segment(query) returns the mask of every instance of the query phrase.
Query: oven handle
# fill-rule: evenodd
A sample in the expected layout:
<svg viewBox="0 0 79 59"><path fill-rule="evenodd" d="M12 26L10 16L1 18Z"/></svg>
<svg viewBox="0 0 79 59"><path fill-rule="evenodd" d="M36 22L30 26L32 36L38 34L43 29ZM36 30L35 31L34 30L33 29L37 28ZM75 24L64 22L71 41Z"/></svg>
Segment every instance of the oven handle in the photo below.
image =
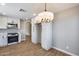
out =
<svg viewBox="0 0 79 59"><path fill-rule="evenodd" d="M17 35L8 35L8 37L19 36Z"/></svg>

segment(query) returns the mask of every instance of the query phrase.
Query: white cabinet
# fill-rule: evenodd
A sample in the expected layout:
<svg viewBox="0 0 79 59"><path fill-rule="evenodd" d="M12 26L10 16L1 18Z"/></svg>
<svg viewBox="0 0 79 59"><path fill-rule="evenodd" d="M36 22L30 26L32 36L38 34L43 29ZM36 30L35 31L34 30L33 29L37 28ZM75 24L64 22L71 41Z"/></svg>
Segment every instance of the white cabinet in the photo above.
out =
<svg viewBox="0 0 79 59"><path fill-rule="evenodd" d="M12 18L8 17L7 23L10 23L17 24L17 28L20 29L20 19L14 18Z"/></svg>
<svg viewBox="0 0 79 59"><path fill-rule="evenodd" d="M20 29L20 19L7 17L5 16L0 16L0 29L7 29L8 23L10 23L17 24L17 28Z"/></svg>
<svg viewBox="0 0 79 59"><path fill-rule="evenodd" d="M19 32L18 31L19 37L19 44L22 40L21 37L21 33Z"/></svg>
<svg viewBox="0 0 79 59"><path fill-rule="evenodd" d="M8 21L8 23L12 23L12 19L8 17L7 23Z"/></svg>
<svg viewBox="0 0 79 59"><path fill-rule="evenodd" d="M0 33L0 47L6 46L7 44L7 33Z"/></svg>
<svg viewBox="0 0 79 59"><path fill-rule="evenodd" d="M7 17L0 16L0 29L7 29Z"/></svg>
<svg viewBox="0 0 79 59"><path fill-rule="evenodd" d="M17 19L18 29L20 29L20 19Z"/></svg>
<svg viewBox="0 0 79 59"><path fill-rule="evenodd" d="M17 19L8 17L8 21L6 22L16 24L18 23L18 20Z"/></svg>

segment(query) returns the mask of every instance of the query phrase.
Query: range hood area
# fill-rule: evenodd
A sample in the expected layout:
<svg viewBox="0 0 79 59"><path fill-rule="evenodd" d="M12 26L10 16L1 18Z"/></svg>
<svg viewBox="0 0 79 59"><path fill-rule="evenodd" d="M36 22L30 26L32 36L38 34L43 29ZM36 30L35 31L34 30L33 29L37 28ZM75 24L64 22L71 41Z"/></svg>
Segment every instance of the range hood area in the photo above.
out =
<svg viewBox="0 0 79 59"><path fill-rule="evenodd" d="M16 18L13 18L5 16L0 16L1 20L0 18L0 29L20 29L20 19Z"/></svg>
<svg viewBox="0 0 79 59"><path fill-rule="evenodd" d="M8 29L17 29L18 28L18 24L10 23L8 23L7 28Z"/></svg>

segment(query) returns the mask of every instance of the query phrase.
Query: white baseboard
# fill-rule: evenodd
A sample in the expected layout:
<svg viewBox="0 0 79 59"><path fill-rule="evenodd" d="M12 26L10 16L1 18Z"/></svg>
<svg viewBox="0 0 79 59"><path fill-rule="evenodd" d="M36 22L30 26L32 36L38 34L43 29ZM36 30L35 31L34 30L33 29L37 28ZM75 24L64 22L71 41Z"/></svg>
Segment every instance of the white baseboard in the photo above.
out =
<svg viewBox="0 0 79 59"><path fill-rule="evenodd" d="M70 55L73 56L79 56L77 55L64 50L54 47L53 48L55 49L65 53Z"/></svg>

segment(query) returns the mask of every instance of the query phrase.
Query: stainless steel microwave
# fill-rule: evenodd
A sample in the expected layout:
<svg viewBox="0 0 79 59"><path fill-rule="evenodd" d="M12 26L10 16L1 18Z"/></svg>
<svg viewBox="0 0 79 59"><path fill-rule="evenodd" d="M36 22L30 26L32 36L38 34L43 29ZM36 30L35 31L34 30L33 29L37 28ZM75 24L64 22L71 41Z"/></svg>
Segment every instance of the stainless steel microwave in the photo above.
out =
<svg viewBox="0 0 79 59"><path fill-rule="evenodd" d="M18 25L17 24L9 23L8 22L7 28L10 29L14 29L18 28Z"/></svg>

